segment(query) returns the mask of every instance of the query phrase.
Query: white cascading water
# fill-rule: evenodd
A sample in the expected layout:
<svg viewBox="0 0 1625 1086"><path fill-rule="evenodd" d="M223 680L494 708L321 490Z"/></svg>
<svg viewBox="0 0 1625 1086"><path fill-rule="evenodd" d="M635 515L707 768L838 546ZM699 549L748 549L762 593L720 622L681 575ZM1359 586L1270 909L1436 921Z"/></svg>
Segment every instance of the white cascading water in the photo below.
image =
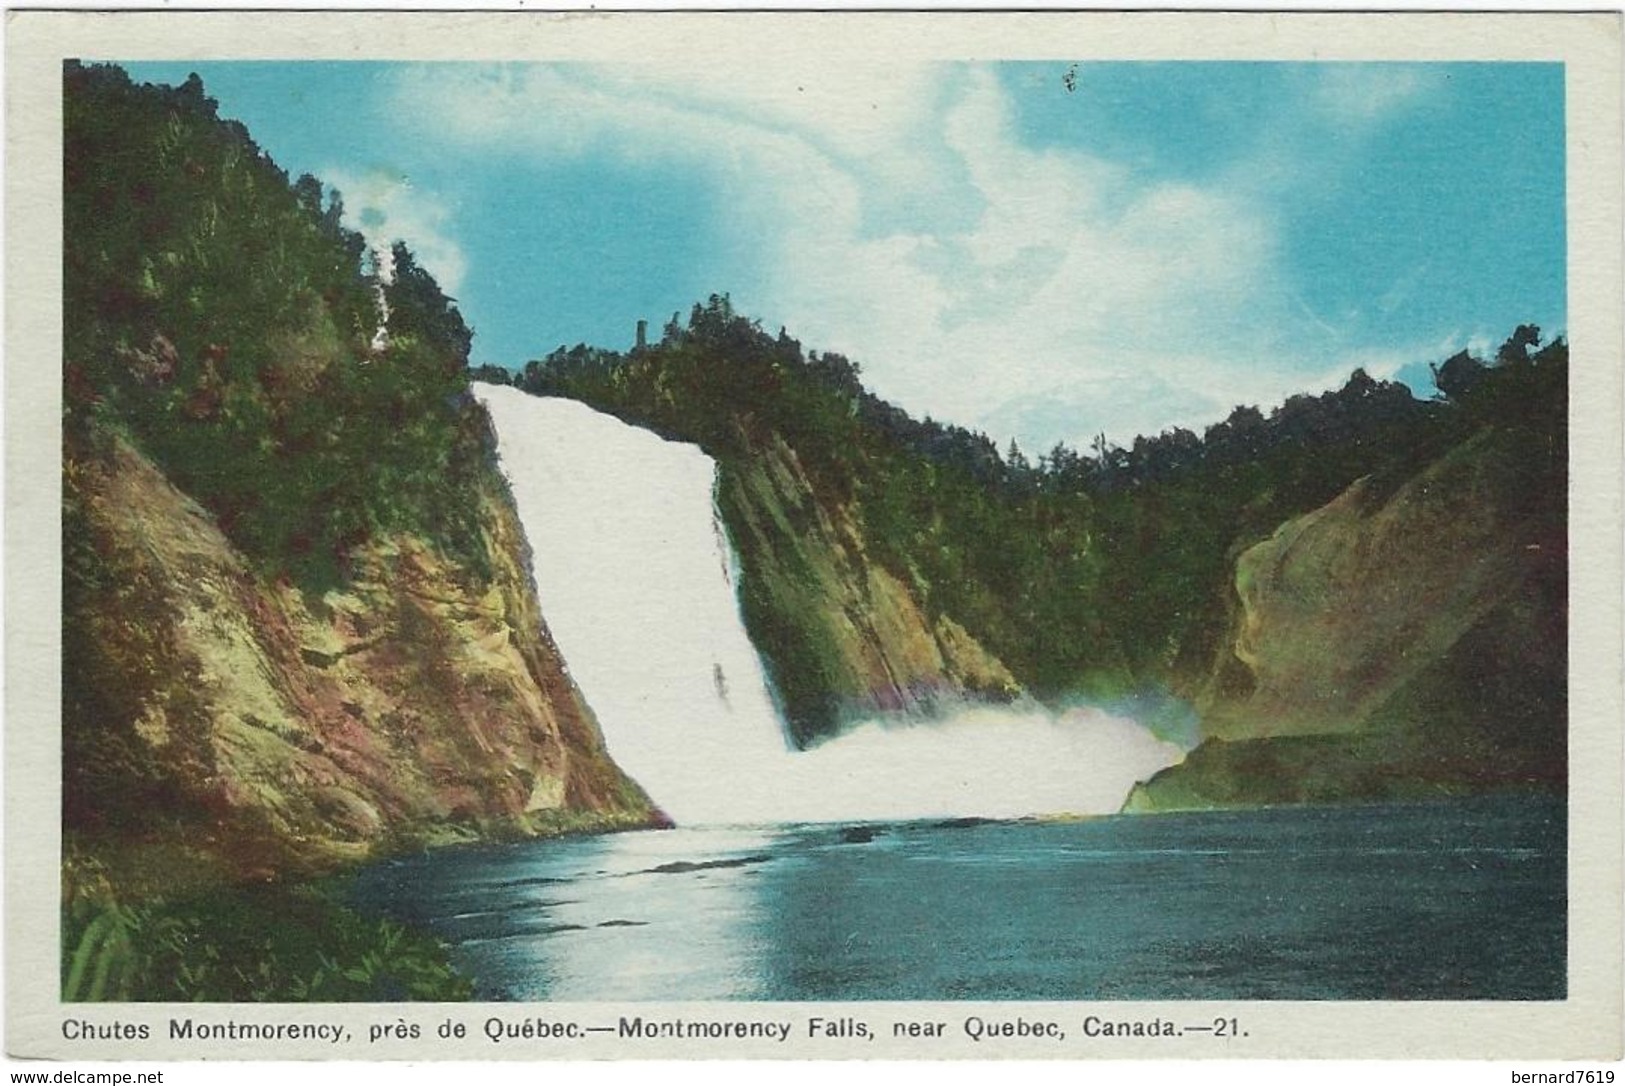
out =
<svg viewBox="0 0 1625 1086"><path fill-rule="evenodd" d="M1054 715L1040 709L968 707L941 720L906 725L865 723L807 752L789 746L759 660L739 617L731 548L714 507L715 464L695 446L671 442L571 400L530 396L514 388L475 384L475 394L493 417L503 466L528 540L543 614L573 677L597 716L611 756L675 822L688 825L1107 813L1116 810L1134 783L1181 759L1182 751L1134 723L1085 708Z"/></svg>
<svg viewBox="0 0 1625 1086"><path fill-rule="evenodd" d="M374 271L374 301L378 316L378 324L369 349L379 354L387 348L389 341L389 329L390 311L385 290L394 281L394 259L392 247L386 246L371 248L369 252Z"/></svg>

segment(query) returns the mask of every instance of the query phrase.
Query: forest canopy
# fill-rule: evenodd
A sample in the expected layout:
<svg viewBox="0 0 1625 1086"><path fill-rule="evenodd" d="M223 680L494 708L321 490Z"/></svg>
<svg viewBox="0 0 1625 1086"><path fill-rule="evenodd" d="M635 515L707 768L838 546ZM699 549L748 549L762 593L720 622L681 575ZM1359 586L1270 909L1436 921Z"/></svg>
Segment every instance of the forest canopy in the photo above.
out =
<svg viewBox="0 0 1625 1086"><path fill-rule="evenodd" d="M265 569L315 585L342 579L352 549L380 533L424 528L466 557L474 556L472 504L458 494L483 456L483 417L468 398L466 366L472 335L461 314L404 244L395 244L385 276L362 236L344 225L343 196L307 174L291 180L235 121L223 119L195 75L178 87L134 84L120 68L69 61L64 68L64 409L70 457L90 454L92 429L126 431L182 489L208 507L233 542Z"/></svg>

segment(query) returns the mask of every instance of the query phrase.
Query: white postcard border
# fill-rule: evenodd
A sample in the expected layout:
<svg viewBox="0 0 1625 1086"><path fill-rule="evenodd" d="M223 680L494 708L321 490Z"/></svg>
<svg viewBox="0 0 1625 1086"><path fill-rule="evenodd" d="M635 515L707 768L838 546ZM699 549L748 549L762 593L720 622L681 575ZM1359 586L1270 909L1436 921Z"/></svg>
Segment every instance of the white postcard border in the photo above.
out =
<svg viewBox="0 0 1625 1086"><path fill-rule="evenodd" d="M1619 1058L1621 1049L1622 654L1621 641L1622 285L1620 19L1617 14L1003 13L474 14L167 12L10 12L7 20L6 431L6 1049L14 1055L70 1059L541 1059L1270 1057ZM60 1005L58 991L60 461L61 69L62 59L568 59L612 62L674 49L722 63L740 53L851 51L856 43L877 58L1004 59L1539 60L1566 64L1571 408L1571 666L1569 998L1560 1002L1110 1003L299 1005ZM1091 1012L1111 1019L1237 1017L1250 1036L1208 1049L1147 1039L1057 1044L1040 1037L979 1044L964 1035L963 1020L1060 1020L1075 1035ZM615 1035L493 1044L476 1027L490 1018L615 1025L622 1016L796 1023L786 1042L624 1041ZM170 1040L171 1019L199 1022L339 1022L363 1038L372 1024L405 1019L425 1026L423 1041L382 1046ZM831 1043L806 1036L805 1023L813 1017L857 1016L886 1028L875 1042ZM74 1042L63 1036L67 1021L149 1023L150 1041ZM891 1036L889 1022L930 1019L952 1025L942 1044L926 1045ZM442 1040L434 1032L447 1019L464 1021L469 1036Z"/></svg>

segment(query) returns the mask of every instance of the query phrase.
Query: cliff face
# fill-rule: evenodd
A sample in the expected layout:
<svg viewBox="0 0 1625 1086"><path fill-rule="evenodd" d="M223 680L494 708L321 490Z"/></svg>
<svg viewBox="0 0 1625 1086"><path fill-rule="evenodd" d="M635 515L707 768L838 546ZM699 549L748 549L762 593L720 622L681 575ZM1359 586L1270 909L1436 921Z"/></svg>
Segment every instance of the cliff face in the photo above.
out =
<svg viewBox="0 0 1625 1086"><path fill-rule="evenodd" d="M723 463L718 499L743 568L742 595L746 623L755 644L766 660L796 739L804 744L857 718L887 713L929 713L967 699L1008 701L1021 691L1009 670L950 616L931 619L908 584L869 556L855 512L849 504L817 493L794 450L778 436L740 464Z"/></svg>
<svg viewBox="0 0 1625 1086"><path fill-rule="evenodd" d="M1508 786L1561 787L1565 775L1566 583L1561 498L1545 492L1516 447L1486 429L1386 495L1363 479L1326 506L1284 523L1271 538L1245 551L1236 562L1234 615L1228 644L1199 703L1206 740L1183 764L1160 774L1130 797L1131 810L1407 796Z"/></svg>
<svg viewBox="0 0 1625 1086"><path fill-rule="evenodd" d="M474 574L412 535L382 536L357 550L349 583L316 599L255 573L207 515L125 440L109 439L96 455L68 455L65 476L64 722L65 820L71 834L130 886L176 877L177 871L212 871L228 879L317 870L408 844L648 824L657 817L643 794L608 761L593 718L545 632L526 564L524 543L506 491L492 472L476 501L490 569Z"/></svg>

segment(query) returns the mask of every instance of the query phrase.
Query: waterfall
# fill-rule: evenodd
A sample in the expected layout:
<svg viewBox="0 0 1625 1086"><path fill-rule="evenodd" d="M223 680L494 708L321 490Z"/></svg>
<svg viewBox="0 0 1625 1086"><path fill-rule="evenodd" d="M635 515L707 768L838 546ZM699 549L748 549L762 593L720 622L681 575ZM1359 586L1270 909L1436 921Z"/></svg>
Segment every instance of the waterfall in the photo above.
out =
<svg viewBox="0 0 1625 1086"><path fill-rule="evenodd" d="M715 465L697 446L671 442L571 400L534 397L514 388L476 384L474 392L490 413L498 435L498 450L530 547L541 609L570 672L597 716L611 757L678 823L754 823L961 816L1007 817L1052 813L1114 812L1134 782L1179 759L1182 753L1131 722L1085 708L1055 715L1041 709L969 708L944 720L909 727L869 722L804 753L790 748L761 664L740 618L736 591L737 563L714 503Z"/></svg>
<svg viewBox="0 0 1625 1086"><path fill-rule="evenodd" d="M388 347L390 310L386 294L386 287L394 282L394 259L392 247L386 246L370 248L368 252L373 271L374 302L378 317L378 324L369 348L375 354L381 353Z"/></svg>

